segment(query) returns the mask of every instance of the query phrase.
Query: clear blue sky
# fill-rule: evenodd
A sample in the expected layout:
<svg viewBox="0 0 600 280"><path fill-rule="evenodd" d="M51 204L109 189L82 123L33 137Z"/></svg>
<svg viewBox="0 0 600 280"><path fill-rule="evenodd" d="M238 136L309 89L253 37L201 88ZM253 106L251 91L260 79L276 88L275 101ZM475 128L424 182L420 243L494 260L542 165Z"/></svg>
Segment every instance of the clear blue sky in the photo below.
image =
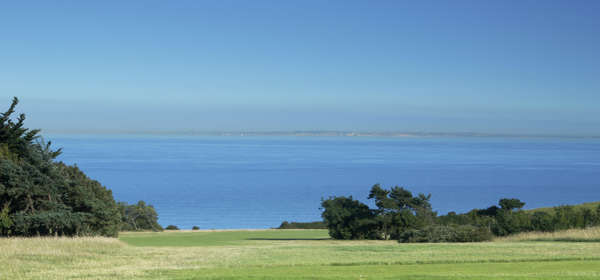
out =
<svg viewBox="0 0 600 280"><path fill-rule="evenodd" d="M0 102L6 108L12 95L22 98L21 110L28 114L29 125L47 130L200 130L340 130L584 134L600 134L600 2L596 1L295 1L220 1L4 1L0 6Z"/></svg>

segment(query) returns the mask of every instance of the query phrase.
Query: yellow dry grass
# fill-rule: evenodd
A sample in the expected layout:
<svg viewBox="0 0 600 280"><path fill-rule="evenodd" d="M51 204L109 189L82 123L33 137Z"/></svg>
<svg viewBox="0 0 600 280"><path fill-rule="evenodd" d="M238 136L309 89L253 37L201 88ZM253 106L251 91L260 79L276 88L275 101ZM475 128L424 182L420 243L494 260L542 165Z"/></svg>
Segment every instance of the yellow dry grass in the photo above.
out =
<svg viewBox="0 0 600 280"><path fill-rule="evenodd" d="M117 239L96 237L93 238L6 238L0 239L0 262L3 268L0 272L0 279L65 279L69 278L84 279L124 279L139 278L151 271L157 269L174 269L211 267L232 262L243 250L243 248L192 247L170 248L132 247Z"/></svg>
<svg viewBox="0 0 600 280"><path fill-rule="evenodd" d="M600 242L600 227L590 227L592 228L580 229L572 229L553 232L529 232L521 233L505 237L496 238L495 241L504 242L529 241L555 241L592 242Z"/></svg>

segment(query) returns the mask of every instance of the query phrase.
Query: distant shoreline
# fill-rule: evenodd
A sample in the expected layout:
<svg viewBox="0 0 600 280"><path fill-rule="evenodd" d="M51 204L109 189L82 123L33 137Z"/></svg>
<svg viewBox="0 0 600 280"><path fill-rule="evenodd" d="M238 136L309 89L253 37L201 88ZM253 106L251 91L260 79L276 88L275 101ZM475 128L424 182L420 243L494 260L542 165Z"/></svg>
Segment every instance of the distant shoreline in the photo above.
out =
<svg viewBox="0 0 600 280"><path fill-rule="evenodd" d="M587 139L600 139L600 135L540 134L481 133L473 132L372 132L350 131L106 131L62 130L43 130L47 134L82 135L138 135L175 136L220 136L243 137L278 136L305 137L384 137L389 138L434 137L462 137L485 138L564 138Z"/></svg>

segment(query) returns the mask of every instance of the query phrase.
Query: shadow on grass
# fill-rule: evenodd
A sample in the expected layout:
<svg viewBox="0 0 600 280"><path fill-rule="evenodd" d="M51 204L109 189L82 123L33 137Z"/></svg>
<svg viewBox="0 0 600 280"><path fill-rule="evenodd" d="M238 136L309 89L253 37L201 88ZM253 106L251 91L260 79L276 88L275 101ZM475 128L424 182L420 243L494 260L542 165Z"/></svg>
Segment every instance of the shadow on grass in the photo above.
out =
<svg viewBox="0 0 600 280"><path fill-rule="evenodd" d="M244 240L253 240L272 241L314 241L327 240L331 240L331 238L248 238Z"/></svg>
<svg viewBox="0 0 600 280"><path fill-rule="evenodd" d="M575 242L573 243L581 242L585 243L586 242L595 243L600 242L600 239L587 239L569 238L537 238L539 239L524 240L522 241L539 242Z"/></svg>

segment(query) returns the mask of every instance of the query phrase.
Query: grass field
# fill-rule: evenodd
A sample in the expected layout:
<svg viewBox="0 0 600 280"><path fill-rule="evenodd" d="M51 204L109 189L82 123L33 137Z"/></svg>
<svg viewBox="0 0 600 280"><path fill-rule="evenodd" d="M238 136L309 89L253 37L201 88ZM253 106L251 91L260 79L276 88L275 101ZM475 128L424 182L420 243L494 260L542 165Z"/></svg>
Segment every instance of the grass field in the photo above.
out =
<svg viewBox="0 0 600 280"><path fill-rule="evenodd" d="M0 279L351 279L600 279L600 242L561 242L510 240L495 242L460 244L402 244L392 241L343 241L329 240L325 230L264 230L260 231L219 231L140 233L122 233L120 239L100 238L20 238L0 239Z"/></svg>

